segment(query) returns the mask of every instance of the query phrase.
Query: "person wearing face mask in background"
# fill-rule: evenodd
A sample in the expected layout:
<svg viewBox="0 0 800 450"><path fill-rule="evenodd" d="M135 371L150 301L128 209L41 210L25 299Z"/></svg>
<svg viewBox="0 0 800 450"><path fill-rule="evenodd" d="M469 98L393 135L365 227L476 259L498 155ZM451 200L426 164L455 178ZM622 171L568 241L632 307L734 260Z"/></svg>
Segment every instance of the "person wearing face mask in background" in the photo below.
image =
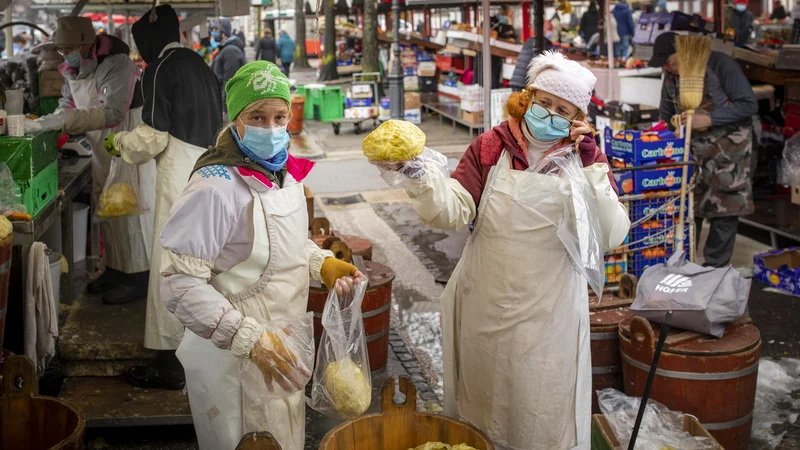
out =
<svg viewBox="0 0 800 450"><path fill-rule="evenodd" d="M226 86L226 84L246 62L244 50L245 46L244 42L232 33L230 19L224 18L219 20L219 31L215 32L213 37L220 43L219 52L214 58L212 65L213 71L222 87ZM222 90L223 113L227 113L226 104L226 91Z"/></svg>
<svg viewBox="0 0 800 450"><path fill-rule="evenodd" d="M755 19L754 15L748 10L749 0L735 0L734 8L730 16L730 22L729 27L735 31L735 42L739 44L747 44L750 40L751 33L753 28L753 23Z"/></svg>
<svg viewBox="0 0 800 450"><path fill-rule="evenodd" d="M144 338L144 347L158 351L157 366L133 366L128 372L128 379L135 386L145 388L180 389L184 388L184 375L175 354L183 334L183 326L164 306L160 298L160 268L163 251L158 241L159 234L170 215L170 209L182 192L197 160L214 142L215 133L222 125L221 93L214 74L197 53L180 45L179 17L170 5L162 5L145 13L132 27L132 35L142 58L148 65L144 72L142 84L144 103L143 123L130 132L124 131L107 136L105 143L106 149L114 155L120 155L129 164L142 165L155 160L157 164L157 197L153 206L156 211L152 260L147 298L147 309Z"/></svg>
<svg viewBox="0 0 800 450"><path fill-rule="evenodd" d="M172 215L162 230L160 243L165 250L162 267L162 300L187 329L176 355L183 365L200 450L233 450L244 432L270 431L284 450L302 450L304 446L305 404L303 386L287 398L259 404L240 388L239 360L248 358L276 380L289 379L285 366L268 364L270 350L263 347L260 324L306 313L310 276L331 288L347 292L364 276L353 266L337 259L308 239L308 219L302 182L315 164L288 154L290 138L286 130L290 117L290 82L274 63L259 61L244 66L226 85L228 110L232 122L219 135L215 146L199 158L187 187L172 209Z"/></svg>
<svg viewBox="0 0 800 450"><path fill-rule="evenodd" d="M714 267L726 267L730 262L734 248L740 216L750 215L754 210L750 172L753 149L753 128L752 117L758 113L758 104L750 83L737 62L726 54L714 51L709 56L704 85L703 100L693 117L693 130L691 146L692 158L702 167L696 179L694 198L698 248L704 218L709 224L709 232L704 249L704 265ZM674 130L679 119L685 124L685 114L680 108L680 80L678 74L678 58L674 41L675 33L669 32L658 36L653 47L653 56L649 62L650 67L661 67L665 73L658 116Z"/></svg>
<svg viewBox="0 0 800 450"><path fill-rule="evenodd" d="M529 69L526 89L513 93L506 104L510 119L479 136L469 147L450 178L428 168L421 158L397 164L374 163L382 170L401 173L410 201L424 224L440 229L461 230L474 221L476 227L441 298L443 330L445 414L465 420L487 433L497 449L590 450L591 373L587 279L576 271L551 219L545 219L542 212L561 217L571 216L571 209L564 208L556 177L532 171L547 154L576 145L596 208L603 247L616 248L625 239L630 225L627 210L618 200L617 189L604 154L598 149L591 129L585 120L596 78L589 70L553 51L534 58Z"/></svg>
<svg viewBox="0 0 800 450"><path fill-rule="evenodd" d="M115 36L103 35L96 36L90 18L68 16L59 18L54 40L58 51L66 60L58 68L66 80L56 113L25 122L26 133L61 129L72 135L86 134L92 146L92 197L95 207L108 176L112 157L103 149L104 137L116 131L131 130L141 122L142 98L139 85L140 71L129 57L130 47ZM145 214L100 222L101 231L106 252L106 270L99 278L88 285L88 292L102 295L105 303L120 304L143 298L147 295L147 284L153 236L154 211L151 207ZM146 204L154 204L156 169L153 161L138 168Z"/></svg>

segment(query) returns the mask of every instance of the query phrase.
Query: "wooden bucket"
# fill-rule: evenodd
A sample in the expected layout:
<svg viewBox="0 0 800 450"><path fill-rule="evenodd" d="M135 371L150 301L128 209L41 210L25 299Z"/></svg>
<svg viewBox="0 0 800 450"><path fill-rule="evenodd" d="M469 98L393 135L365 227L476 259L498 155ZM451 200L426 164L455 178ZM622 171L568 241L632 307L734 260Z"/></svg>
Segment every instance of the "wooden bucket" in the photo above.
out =
<svg viewBox="0 0 800 450"><path fill-rule="evenodd" d="M623 381L618 329L620 322L634 315L629 309L632 299L623 299L610 294L604 296L601 301L597 302L597 297L590 296L590 330L592 370L592 411L596 414L600 412L596 391L611 388L623 391Z"/></svg>
<svg viewBox="0 0 800 450"><path fill-rule="evenodd" d="M494 446L485 434L472 426L443 415L416 412L416 391L411 381L405 377L400 377L400 390L406 397L405 404L394 404L395 386L395 378L389 378L382 389L382 413L365 415L337 426L327 433L320 445L319 450L406 450L430 442L441 442L453 445L464 443L479 450L494 450Z"/></svg>
<svg viewBox="0 0 800 450"><path fill-rule="evenodd" d="M369 279L367 290L362 305L362 309L369 361L371 372L385 368L388 360L390 320L391 314L392 283L395 277L394 272L387 266L371 261L363 261L365 274ZM328 291L325 285L315 280L311 280L307 310L314 312L314 324L315 340L318 348L323 329L321 321L324 306L328 296ZM336 241L332 247L335 254L342 255L342 260L350 260L349 248L341 241Z"/></svg>
<svg viewBox="0 0 800 450"><path fill-rule="evenodd" d="M57 398L32 395L37 381L33 364L23 356L10 356L5 364L3 384L5 395L2 402L2 437L0 437L0 449L5 450L25 449L30 450L84 450L84 431L86 423L84 412Z"/></svg>
<svg viewBox="0 0 800 450"><path fill-rule="evenodd" d="M723 337L718 338L678 329L671 329L666 339L650 394L651 398L674 410L695 416L723 447L729 450L745 450L749 448L757 381L761 341L759 331L748 317L729 325ZM626 395L641 397L643 391L660 329L660 324L651 323L639 316L621 321L619 332Z"/></svg>
<svg viewBox="0 0 800 450"><path fill-rule="evenodd" d="M333 243L337 241L344 241L351 250L352 254L360 256L365 260L372 261L372 243L368 240L364 238L336 233L331 230L329 221L325 218L316 218L311 224L312 240L322 249L330 250Z"/></svg>
<svg viewBox="0 0 800 450"><path fill-rule="evenodd" d="M11 271L12 250L13 242L13 232L0 241L0 350L2 352L8 301L8 288Z"/></svg>

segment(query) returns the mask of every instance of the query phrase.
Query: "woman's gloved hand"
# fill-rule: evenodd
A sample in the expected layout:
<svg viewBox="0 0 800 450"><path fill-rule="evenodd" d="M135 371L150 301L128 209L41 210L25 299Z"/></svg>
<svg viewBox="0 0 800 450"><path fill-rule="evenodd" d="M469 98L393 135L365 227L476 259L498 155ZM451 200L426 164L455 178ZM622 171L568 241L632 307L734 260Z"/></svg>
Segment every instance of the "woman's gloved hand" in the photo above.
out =
<svg viewBox="0 0 800 450"><path fill-rule="evenodd" d="M274 384L278 384L285 392L294 392L301 391L311 375L311 371L297 364L297 356L288 348L283 340L291 334L288 328L281 332L265 331L261 334L250 353L250 360L258 367L262 374L267 387L270 392L274 392Z"/></svg>
<svg viewBox="0 0 800 450"><path fill-rule="evenodd" d="M115 146L114 140L116 136L116 133L112 133L105 138L104 143L104 148L110 155L115 156L121 156Z"/></svg>
<svg viewBox="0 0 800 450"><path fill-rule="evenodd" d="M46 115L35 120L25 119L25 133L29 134L48 131L59 130L63 129L65 125L65 117L63 112Z"/></svg>
<svg viewBox="0 0 800 450"><path fill-rule="evenodd" d="M418 156L413 159L405 161L378 161L370 160L369 162L379 168L383 174L383 172L397 172L411 179L417 179L422 177L426 172L424 160Z"/></svg>
<svg viewBox="0 0 800 450"><path fill-rule="evenodd" d="M321 268L320 274L323 282L329 290L335 288L338 295L351 292L354 285L363 279L364 275L353 265L338 259L329 257L325 259Z"/></svg>

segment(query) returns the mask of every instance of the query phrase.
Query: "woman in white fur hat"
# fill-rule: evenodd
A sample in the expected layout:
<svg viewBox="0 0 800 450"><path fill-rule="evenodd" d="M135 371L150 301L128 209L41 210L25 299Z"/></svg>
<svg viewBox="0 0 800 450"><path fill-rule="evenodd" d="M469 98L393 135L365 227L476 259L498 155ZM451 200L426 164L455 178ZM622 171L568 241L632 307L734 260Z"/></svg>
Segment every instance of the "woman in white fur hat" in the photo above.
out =
<svg viewBox="0 0 800 450"><path fill-rule="evenodd" d="M405 174L404 186L423 223L436 228L458 230L474 221L474 229L442 298L445 413L470 422L486 433L501 449L590 449L591 371L587 280L573 268L553 217L570 217L564 192L554 176L540 172L535 164L555 151L573 145L579 150L584 175L590 184L603 246L608 249L620 246L630 227L627 211L619 202L606 157L597 149L592 130L584 121L596 78L587 69L557 53L548 52L532 60L528 73L528 87L510 97L507 107L511 118L478 137L470 146L449 178L421 158L381 168Z"/></svg>

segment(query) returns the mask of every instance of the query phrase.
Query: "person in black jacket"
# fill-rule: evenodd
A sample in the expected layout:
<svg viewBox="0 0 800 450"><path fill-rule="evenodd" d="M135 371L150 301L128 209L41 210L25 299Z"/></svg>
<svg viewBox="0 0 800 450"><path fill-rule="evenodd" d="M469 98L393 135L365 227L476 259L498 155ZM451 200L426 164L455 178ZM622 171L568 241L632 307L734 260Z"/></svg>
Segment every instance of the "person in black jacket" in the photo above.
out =
<svg viewBox="0 0 800 450"><path fill-rule="evenodd" d="M579 33L586 43L593 37L592 36L598 32L598 10L595 2L591 1L586 12L581 17Z"/></svg>
<svg viewBox="0 0 800 450"><path fill-rule="evenodd" d="M536 42L535 37L531 37L525 42L521 51L518 56L517 61L510 83L510 87L515 91L519 91L526 87L527 74L530 61L536 56L541 53L540 49L535 48ZM549 49L552 45L550 41L544 38L545 46L545 50Z"/></svg>
<svg viewBox="0 0 800 450"><path fill-rule="evenodd" d="M264 32L264 36L259 41L256 51L256 60L265 60L276 64L276 55L277 51L276 42L272 34L272 30L268 28Z"/></svg>
<svg viewBox="0 0 800 450"><path fill-rule="evenodd" d="M221 86L223 111L227 114L227 109L225 103L225 98L226 94L224 88L225 84L231 79L240 68L246 64L246 59L244 51L245 47L244 42L232 33L230 19L222 18L219 22L220 31L216 32L215 39L221 42L219 52L213 61L212 68Z"/></svg>
<svg viewBox="0 0 800 450"><path fill-rule="evenodd" d="M782 20L786 18L787 14L785 9L779 0L774 1L774 8L772 13L770 17L771 20Z"/></svg>
<svg viewBox="0 0 800 450"><path fill-rule="evenodd" d="M215 136L222 126L222 97L217 79L202 57L192 50L181 46L178 16L170 5L161 5L146 13L132 28L132 35L142 58L148 65L143 73L142 88L144 102L142 125L129 132L120 132L107 138L105 143L106 151L122 157L127 163L140 165L156 159L157 165L155 212L155 220L146 316L144 347L158 351L157 364L152 367L133 366L127 374L132 385L145 388L182 389L185 382L182 368L175 354L183 334L183 327L173 314L167 311L160 297L160 270L162 250L159 239L163 227L169 217L172 204L180 195L189 179L196 161L215 141Z"/></svg>

